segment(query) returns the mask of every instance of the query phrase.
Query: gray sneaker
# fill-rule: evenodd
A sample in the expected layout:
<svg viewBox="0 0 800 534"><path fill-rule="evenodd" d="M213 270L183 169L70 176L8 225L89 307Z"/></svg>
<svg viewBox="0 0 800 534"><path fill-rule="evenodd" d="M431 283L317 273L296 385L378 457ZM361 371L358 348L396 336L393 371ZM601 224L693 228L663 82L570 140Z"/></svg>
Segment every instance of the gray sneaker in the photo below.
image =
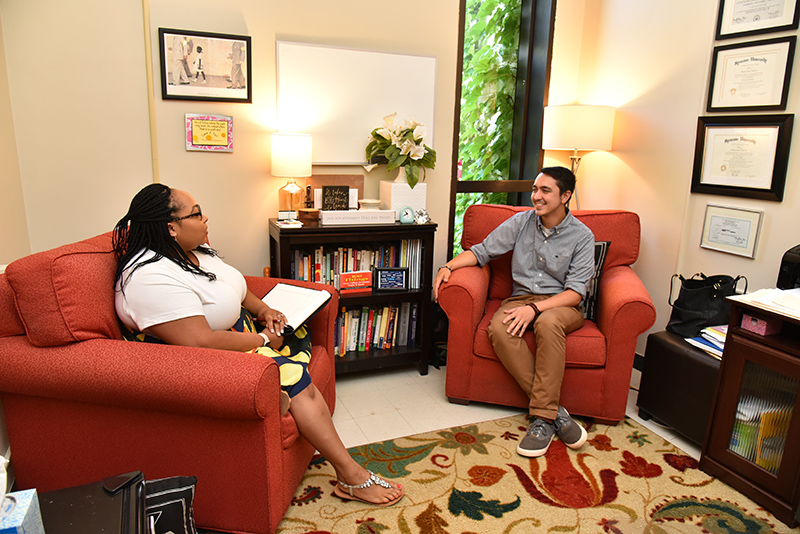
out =
<svg viewBox="0 0 800 534"><path fill-rule="evenodd" d="M536 418L527 428L525 437L522 439L517 448L518 454L527 457L532 458L541 456L545 454L555 434L555 425L539 418Z"/></svg>
<svg viewBox="0 0 800 534"><path fill-rule="evenodd" d="M558 413L554 423L554 428L560 439L564 442L566 446L572 449L579 449L585 442L587 438L587 434L586 430L572 419L566 409L559 405Z"/></svg>

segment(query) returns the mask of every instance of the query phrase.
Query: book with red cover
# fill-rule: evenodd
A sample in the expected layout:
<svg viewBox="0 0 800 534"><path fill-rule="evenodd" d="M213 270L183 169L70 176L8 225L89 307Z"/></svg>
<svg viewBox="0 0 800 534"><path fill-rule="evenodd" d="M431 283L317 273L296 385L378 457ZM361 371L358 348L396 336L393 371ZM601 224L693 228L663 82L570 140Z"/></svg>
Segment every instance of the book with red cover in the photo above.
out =
<svg viewBox="0 0 800 534"><path fill-rule="evenodd" d="M350 271L352 272L341 273L339 277L339 287L341 292L346 293L365 291L367 292L372 290L372 271Z"/></svg>

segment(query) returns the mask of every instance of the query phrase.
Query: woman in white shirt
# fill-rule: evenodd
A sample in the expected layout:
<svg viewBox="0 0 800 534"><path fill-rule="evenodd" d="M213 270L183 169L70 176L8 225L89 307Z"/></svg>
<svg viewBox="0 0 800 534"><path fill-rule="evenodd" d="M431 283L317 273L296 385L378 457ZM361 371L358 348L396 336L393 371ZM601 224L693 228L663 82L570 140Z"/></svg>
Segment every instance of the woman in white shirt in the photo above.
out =
<svg viewBox="0 0 800 534"><path fill-rule="evenodd" d="M161 184L150 184L141 190L132 201L128 212L114 229L114 246L117 258L115 305L120 319L129 330L147 335L147 340L169 344L230 350L258 352L277 359L281 372L281 386L291 400L288 405L300 432L334 467L338 481L334 491L341 498L358 500L381 506L389 506L399 501L404 493L402 485L391 484L356 463L347 452L333 425L330 412L321 394L311 381L307 369L310 356L310 337L303 326L290 335L284 336L284 318L280 311L270 308L246 287L244 278L238 270L224 263L207 243L207 218L190 194ZM267 326L261 332L240 325L241 321L253 325L242 308Z"/></svg>

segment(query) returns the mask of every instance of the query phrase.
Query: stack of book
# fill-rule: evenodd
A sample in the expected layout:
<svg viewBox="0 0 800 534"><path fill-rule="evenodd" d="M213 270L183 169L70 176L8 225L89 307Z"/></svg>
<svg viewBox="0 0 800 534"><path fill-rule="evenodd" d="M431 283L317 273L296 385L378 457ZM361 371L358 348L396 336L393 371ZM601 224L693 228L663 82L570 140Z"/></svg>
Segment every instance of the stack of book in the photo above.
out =
<svg viewBox="0 0 800 534"><path fill-rule="evenodd" d="M343 307L337 318L334 353L340 356L344 356L346 352L359 351L368 351L373 349L386 350L396 347L414 345L417 333L417 321L418 307L417 303L404 302L397 305L378 306L374 307L368 306L351 308Z"/></svg>
<svg viewBox="0 0 800 534"><path fill-rule="evenodd" d="M727 331L727 325L721 325L719 326L713 326L704 328L698 336L691 338L685 338L686 341L692 345L703 350L718 359L722 358Z"/></svg>

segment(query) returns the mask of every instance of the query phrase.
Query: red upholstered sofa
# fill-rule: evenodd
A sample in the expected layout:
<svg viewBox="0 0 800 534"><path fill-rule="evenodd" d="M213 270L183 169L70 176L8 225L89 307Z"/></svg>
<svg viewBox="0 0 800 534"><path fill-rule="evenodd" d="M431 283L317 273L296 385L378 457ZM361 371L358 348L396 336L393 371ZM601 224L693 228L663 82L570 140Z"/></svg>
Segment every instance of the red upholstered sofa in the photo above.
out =
<svg viewBox="0 0 800 534"><path fill-rule="evenodd" d="M18 489L36 488L41 492L92 482L117 474L141 470L147 479L193 474L198 478L194 508L197 525L204 528L238 533L273 533L285 513L315 450L301 438L291 414L280 415L279 371L273 360L255 354L121 341L113 300L114 261L109 233L24 258L11 263L0 277L0 388ZM334 292L330 304L310 321L313 348L310 372L332 411L335 399L333 327L338 298ZM278 279L247 277L248 287L261 297Z"/></svg>
<svg viewBox="0 0 800 534"><path fill-rule="evenodd" d="M611 241L600 280L596 322L588 321L578 330L567 335L566 346L566 367L560 402L571 414L593 417L604 422L617 422L624 418L637 338L655 323L656 313L648 292L630 266L638 258L640 239L639 215L624 211L573 211L574 215L592 230L597 241ZM451 402L462 403L476 401L528 408L528 398L494 353L486 329L492 316L512 290L509 253L484 266L457 269L440 291L439 302L449 319L446 386L446 394ZM496 205L475 205L468 208L463 219L462 248L466 249L482 241L494 228L517 212L531 208ZM535 354L534 334L529 330L523 337Z"/></svg>

